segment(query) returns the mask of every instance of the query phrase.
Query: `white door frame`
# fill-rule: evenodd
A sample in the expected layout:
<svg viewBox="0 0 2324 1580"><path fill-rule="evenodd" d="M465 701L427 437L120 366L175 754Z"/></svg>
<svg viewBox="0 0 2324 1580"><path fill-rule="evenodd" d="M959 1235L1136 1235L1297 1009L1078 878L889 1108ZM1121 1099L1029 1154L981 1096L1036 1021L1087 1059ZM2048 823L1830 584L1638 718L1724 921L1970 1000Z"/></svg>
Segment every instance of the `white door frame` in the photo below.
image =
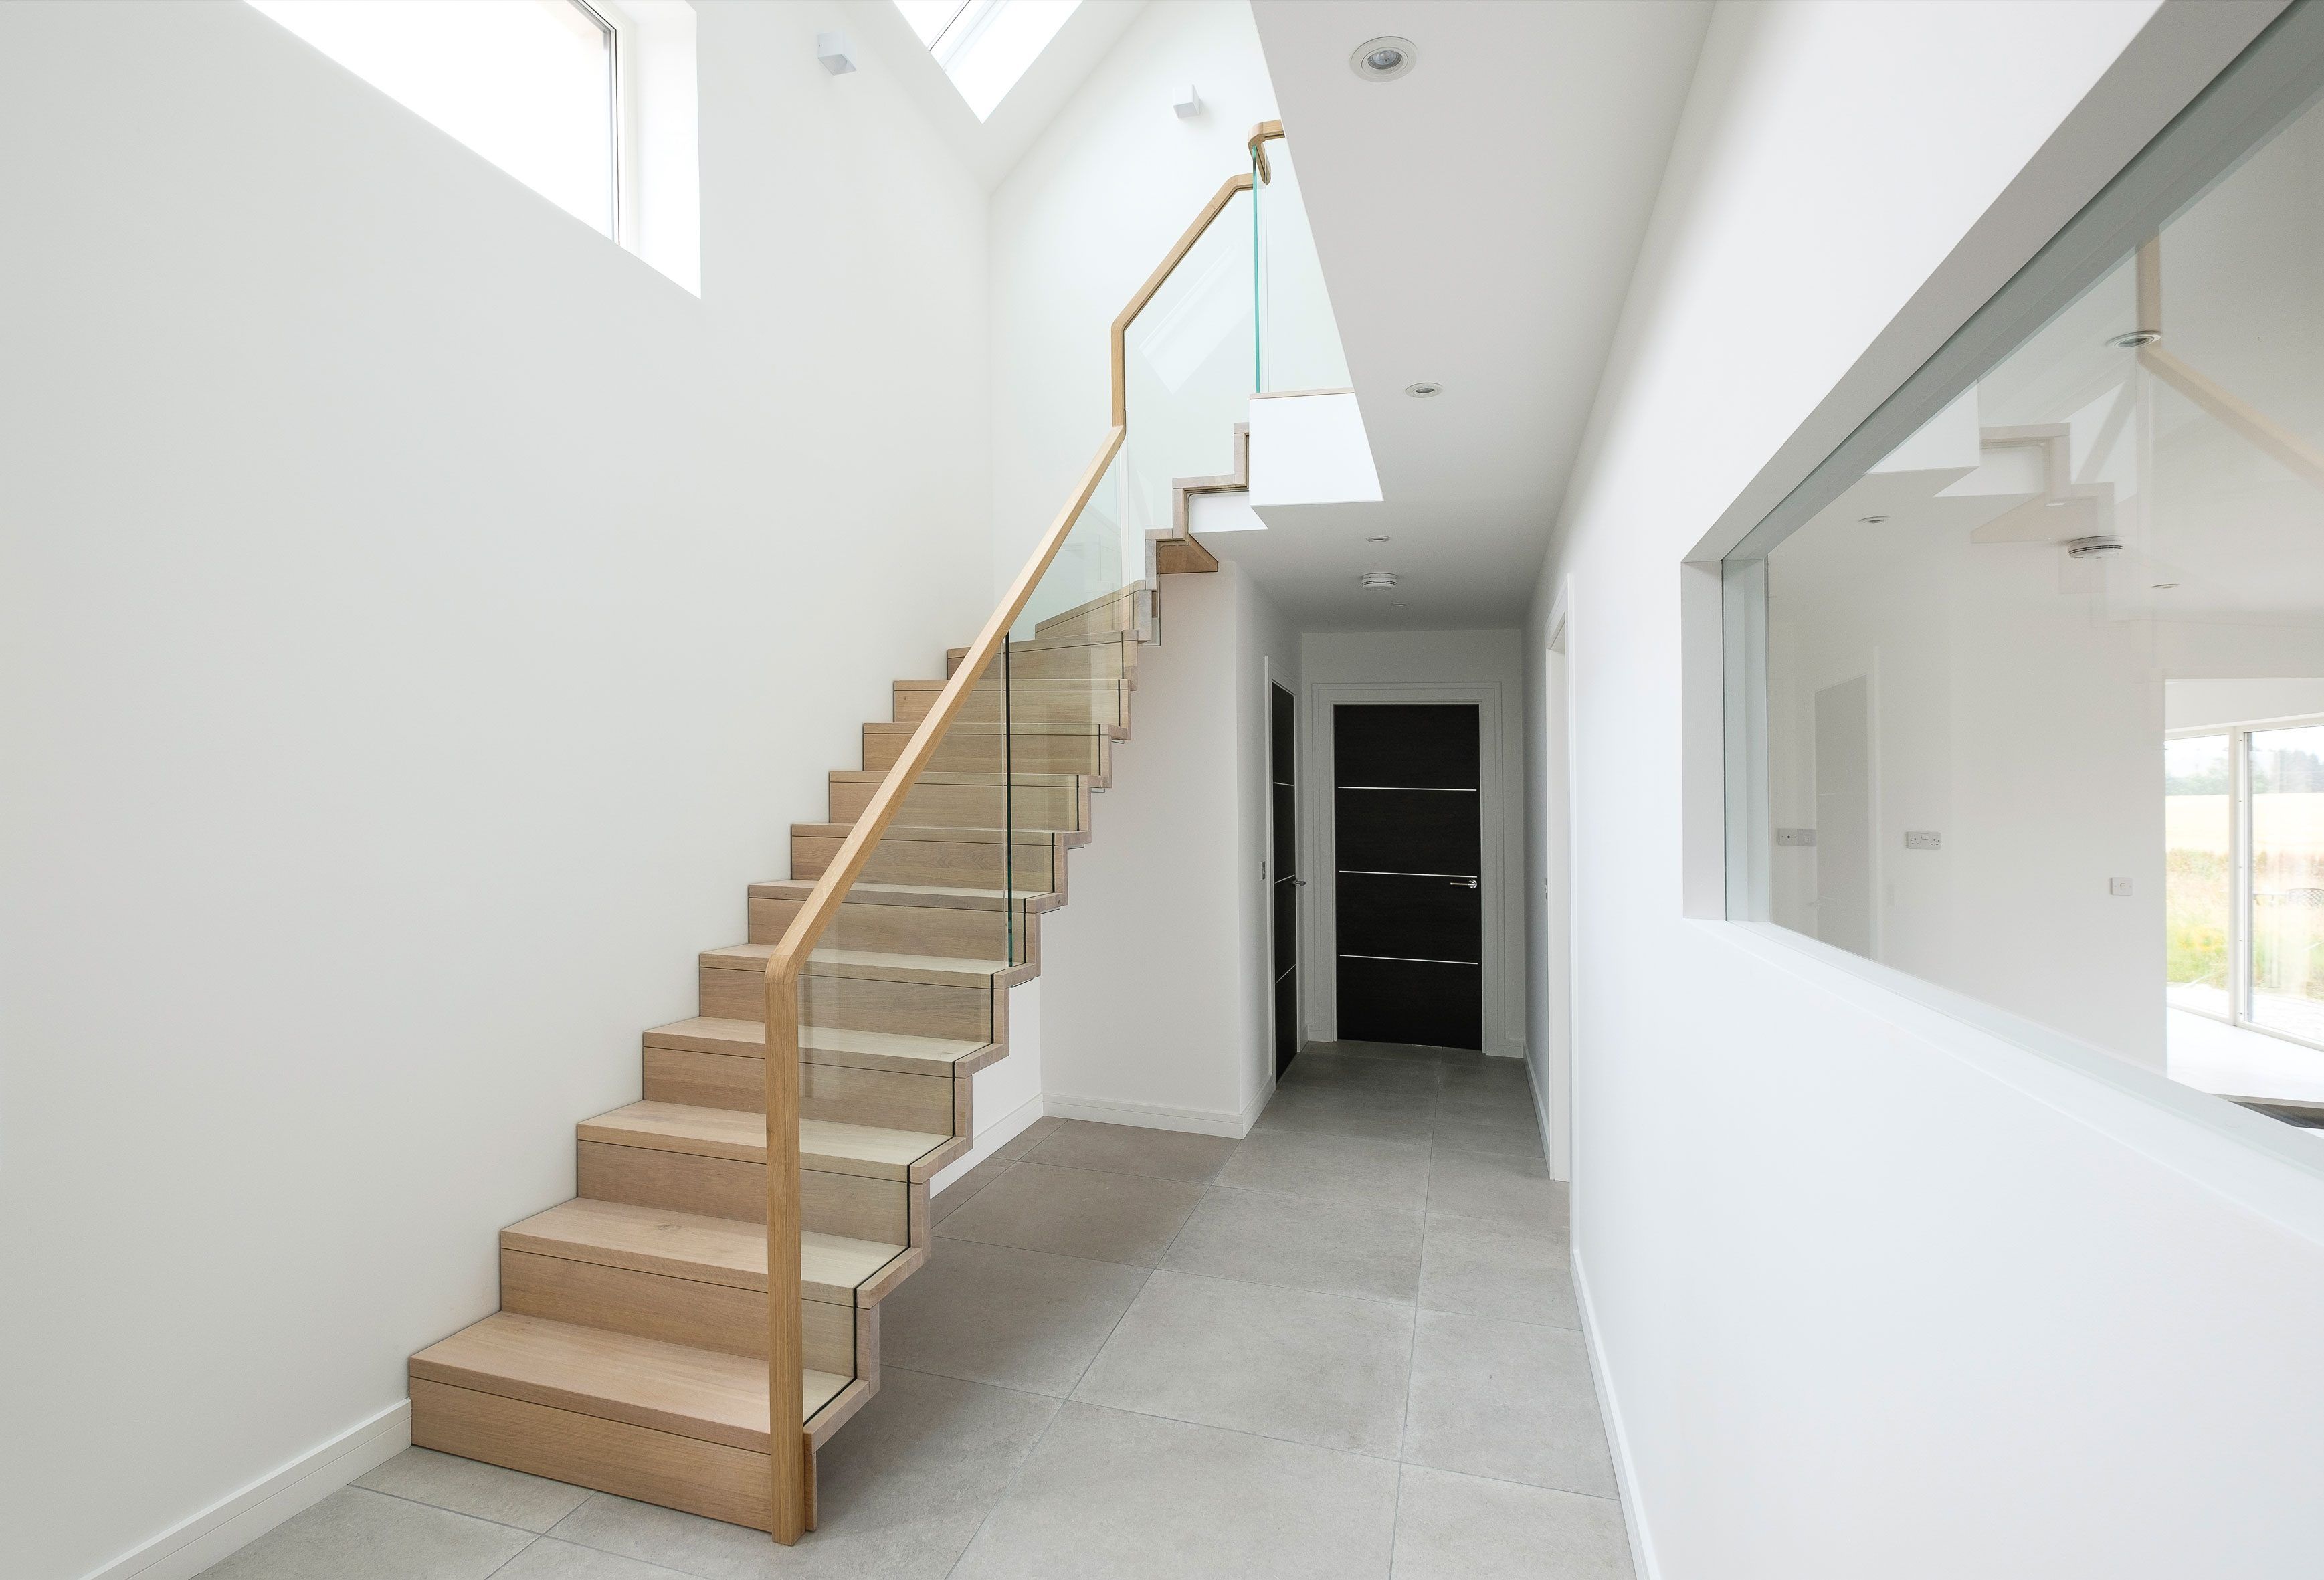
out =
<svg viewBox="0 0 2324 1580"><path fill-rule="evenodd" d="M1336 1040L1336 883L1333 709L1339 704L1450 703L1477 705L1480 728L1480 903L1482 917L1482 1039L1487 1054L1523 1057L1522 1011L1510 1013L1507 947L1508 938L1523 937L1524 882L1509 882L1508 845L1504 828L1504 685L1499 681L1462 682L1314 682L1305 687L1305 781L1299 792L1307 827L1300 831L1302 860L1310 879L1302 989L1309 1035L1318 1040Z"/></svg>
<svg viewBox="0 0 2324 1580"><path fill-rule="evenodd" d="M1274 1066L1277 1035L1273 924L1274 774L1272 717L1273 693L1279 686L1291 698L1294 711L1292 755L1295 772L1295 820L1304 822L1308 813L1301 801L1306 788L1296 775L1305 758L1301 747L1305 724L1301 689L1296 679L1276 676L1271 656L1263 655L1260 668L1262 719L1265 744L1261 754L1265 781L1261 876L1261 939L1266 1026L1261 1090L1272 1090L1276 1078ZM1304 918L1312 910L1295 888L1294 943L1297 966L1304 967L1307 934ZM1308 1018L1305 995L1306 973L1303 968L1294 1012L1302 1023L1294 1029L1295 1053L1305 1044ZM1304 875L1309 855L1303 828L1295 828L1296 854Z"/></svg>
<svg viewBox="0 0 2324 1580"><path fill-rule="evenodd" d="M1543 939L1545 994L1552 1001L1541 1007L1549 1041L1535 1071L1545 1158L1551 1178L1572 1180L1578 1019L1577 999L1579 933L1576 907L1575 736L1566 590L1561 588L1541 654L1544 707L1540 725L1544 733L1544 922L1554 916L1561 926Z"/></svg>

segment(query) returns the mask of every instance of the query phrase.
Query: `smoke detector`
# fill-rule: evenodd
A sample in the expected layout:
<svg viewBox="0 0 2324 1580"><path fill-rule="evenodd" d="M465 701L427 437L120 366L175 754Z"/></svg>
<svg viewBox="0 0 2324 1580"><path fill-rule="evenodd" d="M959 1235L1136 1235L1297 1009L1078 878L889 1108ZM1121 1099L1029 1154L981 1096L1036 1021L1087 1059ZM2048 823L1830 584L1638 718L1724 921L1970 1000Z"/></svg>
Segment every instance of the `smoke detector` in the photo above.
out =
<svg viewBox="0 0 2324 1580"><path fill-rule="evenodd" d="M2110 557L2123 551L2125 546L2121 537L2108 534L2078 538L2066 541L2066 550L2070 557L2078 559Z"/></svg>
<svg viewBox="0 0 2324 1580"><path fill-rule="evenodd" d="M1396 573L1378 571L1362 574L1360 577L1360 588L1365 590L1394 590L1399 584L1399 577Z"/></svg>

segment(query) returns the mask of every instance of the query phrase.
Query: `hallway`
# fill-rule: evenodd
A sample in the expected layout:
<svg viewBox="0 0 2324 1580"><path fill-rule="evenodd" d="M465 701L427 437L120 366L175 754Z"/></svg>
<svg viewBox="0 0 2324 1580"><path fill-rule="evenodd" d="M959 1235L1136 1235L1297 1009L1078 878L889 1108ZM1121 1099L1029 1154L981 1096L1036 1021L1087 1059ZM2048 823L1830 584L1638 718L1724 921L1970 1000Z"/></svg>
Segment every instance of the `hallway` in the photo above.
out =
<svg viewBox="0 0 2324 1580"><path fill-rule="evenodd" d="M927 1267L883 1307L881 1391L823 1458L822 1529L787 1551L757 1532L416 1449L405 1453L209 1571L212 1580L284 1580L326 1574L371 1580L731 1580L790 1574L889 1577L1266 1576L1625 1580L1634 1572L1568 1272L1566 1188L1546 1178L1523 1066L1471 1053L1353 1043L1310 1045L1245 1141L1044 1119L932 1202L936 1245Z"/></svg>

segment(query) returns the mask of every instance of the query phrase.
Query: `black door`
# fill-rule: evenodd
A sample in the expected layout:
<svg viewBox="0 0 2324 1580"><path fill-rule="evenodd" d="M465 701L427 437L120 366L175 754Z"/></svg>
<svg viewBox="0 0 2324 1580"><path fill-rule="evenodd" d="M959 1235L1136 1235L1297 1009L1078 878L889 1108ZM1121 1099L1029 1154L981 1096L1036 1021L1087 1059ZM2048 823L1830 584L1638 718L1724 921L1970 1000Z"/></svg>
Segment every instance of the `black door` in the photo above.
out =
<svg viewBox="0 0 2324 1580"><path fill-rule="evenodd" d="M1342 1039L1401 1042L1466 1049L1481 1048L1481 925L1479 717L1476 705L1341 705L1333 709L1338 1034Z"/></svg>
<svg viewBox="0 0 2324 1580"><path fill-rule="evenodd" d="M1297 876L1294 699L1286 688L1271 686L1270 771L1272 817L1272 842L1270 873L1275 1068L1278 1077L1298 1052L1298 1000L1296 962L1297 894L1305 881Z"/></svg>

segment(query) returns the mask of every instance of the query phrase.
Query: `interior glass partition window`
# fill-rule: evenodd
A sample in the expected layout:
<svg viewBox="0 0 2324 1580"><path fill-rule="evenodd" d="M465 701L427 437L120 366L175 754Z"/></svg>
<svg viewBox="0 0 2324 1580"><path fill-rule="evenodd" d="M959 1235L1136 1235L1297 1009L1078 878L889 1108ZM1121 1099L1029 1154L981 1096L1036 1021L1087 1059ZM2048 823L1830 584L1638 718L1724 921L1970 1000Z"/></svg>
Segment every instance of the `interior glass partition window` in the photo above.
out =
<svg viewBox="0 0 2324 1580"><path fill-rule="evenodd" d="M2324 676L2324 5L2296 5L1730 555L1726 563L1729 915L1784 929L1960 992L2134 1061L2234 1095L2323 1105L2324 1019L2324 704L2174 721L2174 687L2240 688L2253 707Z"/></svg>

